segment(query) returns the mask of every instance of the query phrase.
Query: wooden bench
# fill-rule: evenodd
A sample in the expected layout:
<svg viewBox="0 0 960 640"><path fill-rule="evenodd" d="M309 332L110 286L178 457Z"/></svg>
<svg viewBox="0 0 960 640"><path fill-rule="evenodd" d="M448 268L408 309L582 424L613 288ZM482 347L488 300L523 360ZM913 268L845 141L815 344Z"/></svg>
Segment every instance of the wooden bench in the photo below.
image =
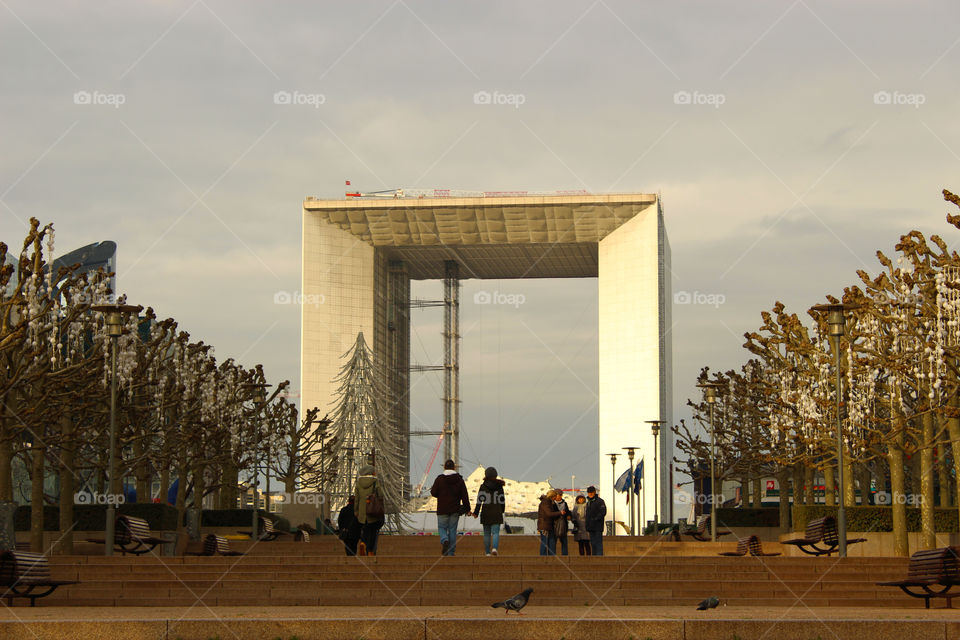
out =
<svg viewBox="0 0 960 640"><path fill-rule="evenodd" d="M0 554L0 588L5 587L5 591L0 594L0 598L7 598L8 606L12 606L14 597L30 598L30 607L35 606L36 599L50 595L60 586L79 583L72 580L51 580L50 566L47 558L43 554L17 551L7 551ZM43 592L33 590L47 588Z"/></svg>
<svg viewBox="0 0 960 640"><path fill-rule="evenodd" d="M957 549L950 547L919 551L911 555L908 568L908 577L904 580L875 583L879 586L896 586L909 596L924 599L926 608L930 609L930 598L945 598L947 608L952 608L952 598L960 595L960 593L949 593L952 588L960 584L960 562L958 564Z"/></svg>
<svg viewBox="0 0 960 640"><path fill-rule="evenodd" d="M203 547L203 551L199 552L187 552L186 555L201 556L213 556L217 555L228 556L241 556L246 555L242 552L230 550L228 541L222 536L211 533L204 537Z"/></svg>
<svg viewBox="0 0 960 640"><path fill-rule="evenodd" d="M697 524L695 528L683 532L684 535L688 535L696 540L703 541L711 541L711 531L710 527L711 515L703 515L698 517ZM722 531L718 529L715 536L719 537L730 534L730 531Z"/></svg>
<svg viewBox="0 0 960 640"><path fill-rule="evenodd" d="M157 545L171 542L171 540L157 537L152 534L146 520L128 515L121 515L116 518L114 538L114 547L124 555L128 553L135 555L140 555L151 552ZM105 539L89 539L87 541L105 545Z"/></svg>
<svg viewBox="0 0 960 640"><path fill-rule="evenodd" d="M294 540L298 542L305 542L310 543L310 534L307 530L303 529L299 529L294 535Z"/></svg>
<svg viewBox="0 0 960 640"><path fill-rule="evenodd" d="M282 535L290 535L290 532L275 529L273 522L268 518L259 515L258 520L259 541L273 541ZM252 531L241 531L240 533L252 536Z"/></svg>
<svg viewBox="0 0 960 640"><path fill-rule="evenodd" d="M839 549L839 537L836 520L833 516L825 516L809 521L803 537L784 541L782 543L796 546L804 553L816 556L825 555L829 556ZM866 541L866 538L846 539L848 545Z"/></svg>
<svg viewBox="0 0 960 640"><path fill-rule="evenodd" d="M752 535L738 540L736 551L718 553L722 556L744 556L748 555L755 556L775 556L782 555L778 552L770 553L763 552L761 543L759 539L756 535Z"/></svg>

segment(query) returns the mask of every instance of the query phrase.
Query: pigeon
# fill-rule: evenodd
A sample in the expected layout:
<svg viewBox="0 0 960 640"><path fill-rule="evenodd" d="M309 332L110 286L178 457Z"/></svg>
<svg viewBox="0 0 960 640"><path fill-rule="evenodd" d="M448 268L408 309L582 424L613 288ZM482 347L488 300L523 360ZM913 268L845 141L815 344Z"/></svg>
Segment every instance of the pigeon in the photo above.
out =
<svg viewBox="0 0 960 640"><path fill-rule="evenodd" d="M504 608L507 615L510 610L516 611L518 614L523 615L519 610L525 607L533 590L532 588L527 588L522 592L502 602L498 602L491 605L494 608Z"/></svg>
<svg viewBox="0 0 960 640"><path fill-rule="evenodd" d="M703 610L715 608L719 605L719 600L716 596L712 596L700 602L697 607L697 610Z"/></svg>

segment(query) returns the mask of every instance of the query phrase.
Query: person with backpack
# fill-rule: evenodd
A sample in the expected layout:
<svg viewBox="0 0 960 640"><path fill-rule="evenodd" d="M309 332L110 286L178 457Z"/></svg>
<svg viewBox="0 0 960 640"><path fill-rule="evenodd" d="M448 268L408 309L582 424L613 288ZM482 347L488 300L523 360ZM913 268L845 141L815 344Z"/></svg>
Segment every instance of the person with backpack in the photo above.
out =
<svg viewBox="0 0 960 640"><path fill-rule="evenodd" d="M503 489L505 482L497 477L499 472L493 467L487 467L485 471L485 477L478 491L476 504L473 514L474 519L479 516L483 529L483 539L486 556L498 556L498 549L500 528L504 521L505 497Z"/></svg>
<svg viewBox="0 0 960 640"><path fill-rule="evenodd" d="M361 527L357 555L362 556L368 555L375 556L379 532L384 523L384 494L376 475L374 467L368 464L360 468L360 475L357 480L355 490L354 512Z"/></svg>
<svg viewBox="0 0 960 640"><path fill-rule="evenodd" d="M456 465L452 459L444 462L444 472L435 479L430 491L431 495L437 499L437 512L438 527L441 543L441 554L447 556L455 556L458 523L460 515L471 515L468 492L463 478L455 469Z"/></svg>

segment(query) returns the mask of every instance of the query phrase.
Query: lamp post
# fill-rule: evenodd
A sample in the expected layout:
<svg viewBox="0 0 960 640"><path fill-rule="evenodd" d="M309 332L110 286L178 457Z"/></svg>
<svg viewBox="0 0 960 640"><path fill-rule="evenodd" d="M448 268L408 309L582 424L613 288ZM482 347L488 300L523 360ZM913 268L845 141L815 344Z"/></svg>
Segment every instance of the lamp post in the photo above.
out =
<svg viewBox="0 0 960 640"><path fill-rule="evenodd" d="M832 304L815 305L812 310L827 314L827 322L835 359L836 391L836 439L838 478L839 493L837 521L838 535L838 557L847 557L847 526L845 510L844 483L844 446L842 428L841 408L842 398L840 360L840 340L845 334L845 311L856 309L860 305Z"/></svg>
<svg viewBox="0 0 960 640"><path fill-rule="evenodd" d="M635 480L634 475L634 466L633 462L635 457L635 451L636 447L623 447L627 452L628 459L630 464L630 481L628 497L628 506L629 504L630 495L633 493L634 505L629 507L630 513L630 535L632 536L636 535L634 513L637 501L634 489L634 484Z"/></svg>
<svg viewBox="0 0 960 640"><path fill-rule="evenodd" d="M142 306L124 305L100 305L91 307L92 310L103 313L104 317L106 334L111 338L111 394L110 417L109 444L107 478L108 492L113 493L116 479L117 409L117 361L118 339L123 333L123 324L126 313L138 313L142 310ZM112 556L115 536L115 495L108 496L106 512L104 556Z"/></svg>
<svg viewBox="0 0 960 640"><path fill-rule="evenodd" d="M711 479L710 488L711 493L710 497L711 511L711 542L716 542L716 496L717 494L715 484L715 439L714 408L717 398L717 391L720 385L716 383L708 383L696 385L704 390L704 395L709 407L711 437L710 460L710 475Z"/></svg>
<svg viewBox="0 0 960 640"><path fill-rule="evenodd" d="M659 534L659 529L658 510L659 506L658 471L658 436L661 426L664 421L660 420L648 420L647 423L651 425L651 429L654 437L654 467L653 471L654 479L654 520L655 532Z"/></svg>
<svg viewBox="0 0 960 640"><path fill-rule="evenodd" d="M612 467L611 499L613 506L613 513L612 517L613 521L613 535L616 535L616 500L615 496L616 490L615 486L616 480L615 466L617 457L621 454L613 453L609 454Z"/></svg>

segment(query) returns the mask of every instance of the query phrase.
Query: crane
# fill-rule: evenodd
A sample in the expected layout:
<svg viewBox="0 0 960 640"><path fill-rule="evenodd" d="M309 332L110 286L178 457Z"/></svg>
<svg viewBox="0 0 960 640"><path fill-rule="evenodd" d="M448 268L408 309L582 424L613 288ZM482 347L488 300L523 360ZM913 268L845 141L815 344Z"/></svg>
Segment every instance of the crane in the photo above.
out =
<svg viewBox="0 0 960 640"><path fill-rule="evenodd" d="M419 496L422 492L425 483L439 450L443 440L443 432L441 432L438 439L429 461L426 467L422 478L416 489L416 495Z"/></svg>

